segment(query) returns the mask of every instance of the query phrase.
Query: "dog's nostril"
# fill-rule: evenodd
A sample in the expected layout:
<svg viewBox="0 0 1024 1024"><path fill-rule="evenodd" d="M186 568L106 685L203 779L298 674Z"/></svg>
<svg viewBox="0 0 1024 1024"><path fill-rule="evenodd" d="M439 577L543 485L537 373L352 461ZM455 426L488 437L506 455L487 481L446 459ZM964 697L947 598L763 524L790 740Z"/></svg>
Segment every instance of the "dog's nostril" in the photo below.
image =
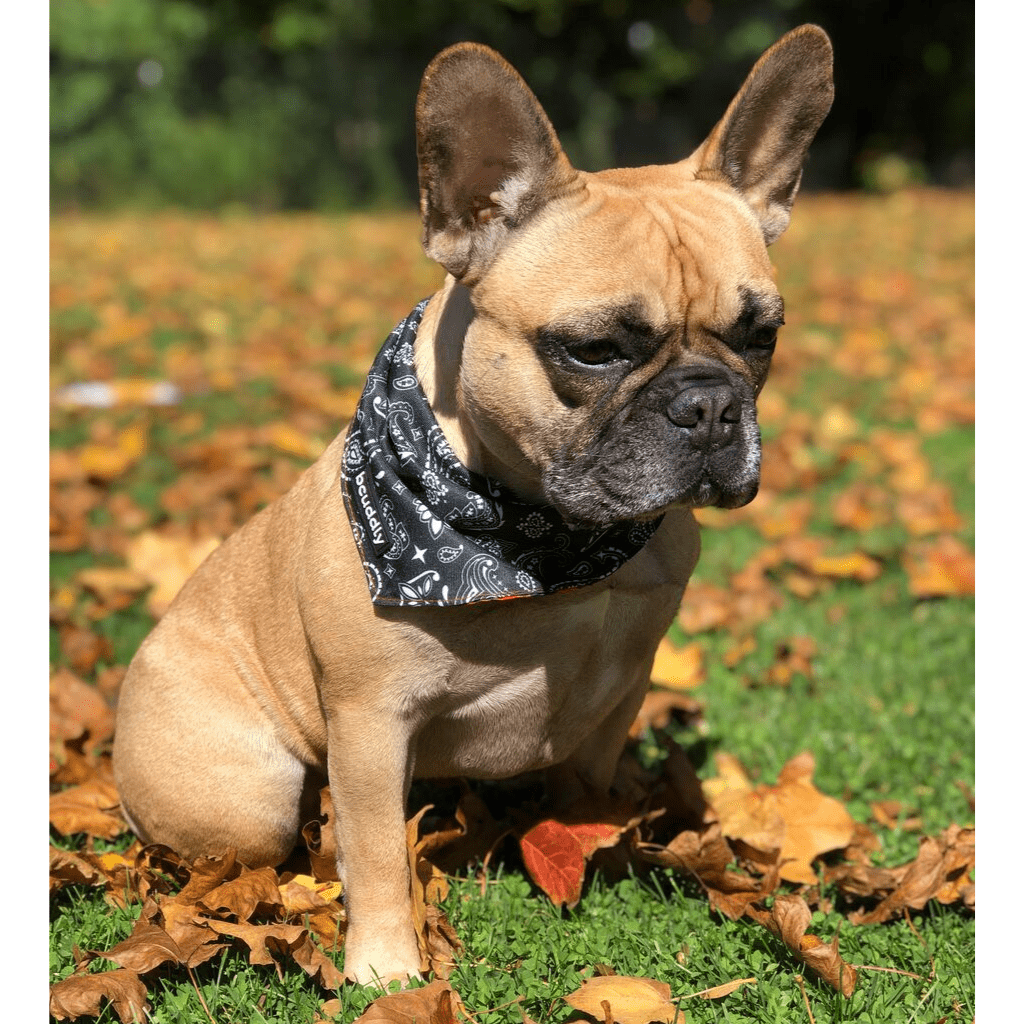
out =
<svg viewBox="0 0 1024 1024"><path fill-rule="evenodd" d="M703 424L707 430L717 423L731 424L740 422L741 405L733 389L726 384L710 387L691 387L680 393L669 405L667 411L668 418L679 427L693 428Z"/></svg>

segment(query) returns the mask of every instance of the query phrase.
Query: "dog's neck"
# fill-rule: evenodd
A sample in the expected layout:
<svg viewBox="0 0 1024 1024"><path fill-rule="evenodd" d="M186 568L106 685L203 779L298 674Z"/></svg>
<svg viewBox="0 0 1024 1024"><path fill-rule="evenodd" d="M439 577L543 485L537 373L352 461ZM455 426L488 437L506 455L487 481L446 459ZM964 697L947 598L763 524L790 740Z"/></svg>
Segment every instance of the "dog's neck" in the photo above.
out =
<svg viewBox="0 0 1024 1024"><path fill-rule="evenodd" d="M525 501L543 502L543 498L534 469L527 471L499 459L483 442L463 409L460 387L462 353L465 336L475 316L469 290L449 274L441 289L431 297L422 317L415 344L415 368L428 403L448 442L459 459L470 470L500 481Z"/></svg>

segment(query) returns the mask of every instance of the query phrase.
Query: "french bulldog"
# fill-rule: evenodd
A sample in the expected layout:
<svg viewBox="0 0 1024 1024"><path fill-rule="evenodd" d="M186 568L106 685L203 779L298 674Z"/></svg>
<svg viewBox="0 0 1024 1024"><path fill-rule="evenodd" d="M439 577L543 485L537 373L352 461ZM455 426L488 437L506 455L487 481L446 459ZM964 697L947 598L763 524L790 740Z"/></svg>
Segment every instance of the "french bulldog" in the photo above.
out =
<svg viewBox="0 0 1024 1024"><path fill-rule="evenodd" d="M329 780L347 915L345 977L363 983L415 976L423 969L412 913L405 831L406 799L413 778L502 778L543 767L560 798L612 787L628 730L644 698L656 648L677 610L700 547L694 507L742 507L758 489L760 448L755 402L766 378L784 311L766 250L786 229L809 145L832 103L832 48L824 30L804 24L764 53L705 142L679 163L587 173L571 166L543 109L515 69L488 47L464 42L441 52L426 69L416 107L423 246L448 272L442 288L398 326L372 368L354 420L292 488L212 552L134 656L120 693L113 764L124 812L138 836L193 857L233 850L249 866L274 865L288 857L303 823L317 816L319 787Z"/></svg>

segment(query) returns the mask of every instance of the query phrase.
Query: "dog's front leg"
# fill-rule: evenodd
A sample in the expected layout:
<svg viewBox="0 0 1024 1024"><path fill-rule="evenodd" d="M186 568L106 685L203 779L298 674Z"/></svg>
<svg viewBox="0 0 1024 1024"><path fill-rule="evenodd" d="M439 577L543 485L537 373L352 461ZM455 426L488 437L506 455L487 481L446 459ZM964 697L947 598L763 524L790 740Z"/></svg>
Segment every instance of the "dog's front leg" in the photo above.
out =
<svg viewBox="0 0 1024 1024"><path fill-rule="evenodd" d="M596 792L607 793L613 785L619 760L625 747L629 729L639 710L649 686L650 666L649 661L637 674L628 692L591 734L583 739L573 753L563 762L548 769L547 774L548 791L556 806L566 806L588 794Z"/></svg>
<svg viewBox="0 0 1024 1024"><path fill-rule="evenodd" d="M420 954L413 924L410 883L405 831L405 802L411 773L409 733L405 723L365 707L356 709L333 709L328 722L328 769L339 857L339 875L343 878L348 925L345 946L345 977L360 983L386 983L420 974Z"/></svg>

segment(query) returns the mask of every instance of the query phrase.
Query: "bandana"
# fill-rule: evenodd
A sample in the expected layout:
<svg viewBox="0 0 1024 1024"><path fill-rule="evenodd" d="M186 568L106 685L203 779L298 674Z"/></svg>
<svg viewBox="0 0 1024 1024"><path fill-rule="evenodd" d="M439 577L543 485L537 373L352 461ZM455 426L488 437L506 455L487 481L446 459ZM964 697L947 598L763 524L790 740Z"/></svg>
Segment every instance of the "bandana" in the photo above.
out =
<svg viewBox="0 0 1024 1024"><path fill-rule="evenodd" d="M346 440L341 473L342 492L355 539L361 555L372 601L377 605L456 605L545 594L589 585L612 574L643 547L662 521L629 522L598 529L571 527L550 506L522 501L495 480L467 469L454 454L429 408L414 368L413 344L427 299L393 329L373 364Z"/></svg>

